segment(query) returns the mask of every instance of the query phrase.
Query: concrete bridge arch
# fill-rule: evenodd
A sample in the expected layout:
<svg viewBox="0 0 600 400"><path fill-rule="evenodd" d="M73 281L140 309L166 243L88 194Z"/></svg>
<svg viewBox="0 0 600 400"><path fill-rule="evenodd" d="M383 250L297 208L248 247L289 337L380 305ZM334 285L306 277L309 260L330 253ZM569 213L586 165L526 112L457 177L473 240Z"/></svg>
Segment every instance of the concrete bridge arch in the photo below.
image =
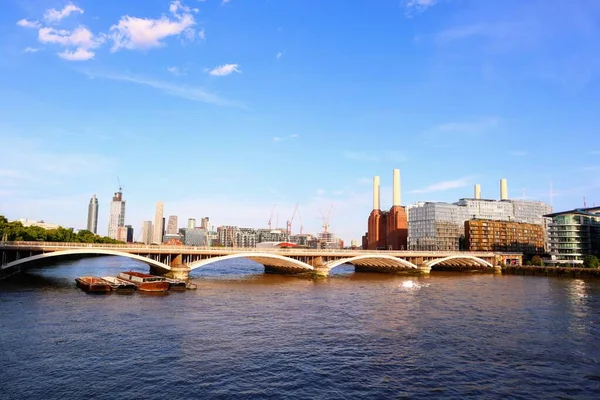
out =
<svg viewBox="0 0 600 400"><path fill-rule="evenodd" d="M330 270L344 264L351 264L357 266L366 266L374 268L380 267L384 267L388 269L392 268L413 269L418 269L417 265L403 259L389 255L365 254L367 255L362 255L348 258L331 261L325 264Z"/></svg>
<svg viewBox="0 0 600 400"><path fill-rule="evenodd" d="M188 264L189 269L192 270L220 261L243 258L250 260L262 265L266 268L271 268L283 271L295 273L298 272L310 272L315 269L309 264L293 258L272 253L250 252L241 253L214 257L193 262L193 263Z"/></svg>
<svg viewBox="0 0 600 400"><path fill-rule="evenodd" d="M172 268L168 265L154 260L147 257L114 250L88 248L84 249L79 249L65 250L45 253L22 258L8 263L1 268L3 269L7 269L23 265L33 261L47 259L53 257L57 257L71 255L107 255L124 257L140 261L149 265L155 267L169 271Z"/></svg>
<svg viewBox="0 0 600 400"><path fill-rule="evenodd" d="M449 261L458 260L458 261L463 260L467 260L471 261L480 266L492 268L495 267L491 263L481 258L470 255L454 255L441 258L433 260L427 261L424 264L430 267L434 266L441 263L445 263Z"/></svg>

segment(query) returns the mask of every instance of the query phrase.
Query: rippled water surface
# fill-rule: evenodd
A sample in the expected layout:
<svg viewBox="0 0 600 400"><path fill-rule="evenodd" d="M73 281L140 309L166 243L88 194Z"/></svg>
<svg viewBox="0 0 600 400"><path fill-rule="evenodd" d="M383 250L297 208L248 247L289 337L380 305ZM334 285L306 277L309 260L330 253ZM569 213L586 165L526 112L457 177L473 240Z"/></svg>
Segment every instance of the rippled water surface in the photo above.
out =
<svg viewBox="0 0 600 400"><path fill-rule="evenodd" d="M129 268L146 271L148 267L122 258L102 257L62 263L32 270L22 279L0 282L0 399L107 399L292 398L346 399L351 398L600 398L600 281L588 280L470 274L434 273L426 278L373 274L354 274L352 267L342 268L327 279L320 280L263 274L261 266L245 261L224 262L191 274L199 290L165 295L87 295L75 287L74 277L85 274L114 275Z"/></svg>

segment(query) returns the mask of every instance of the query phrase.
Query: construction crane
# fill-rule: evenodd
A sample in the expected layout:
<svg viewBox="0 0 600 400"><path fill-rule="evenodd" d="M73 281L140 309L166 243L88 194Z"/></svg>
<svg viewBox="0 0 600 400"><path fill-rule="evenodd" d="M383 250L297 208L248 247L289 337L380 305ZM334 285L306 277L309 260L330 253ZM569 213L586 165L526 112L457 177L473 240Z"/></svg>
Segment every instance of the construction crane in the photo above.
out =
<svg viewBox="0 0 600 400"><path fill-rule="evenodd" d="M299 232L301 236L303 233L303 225L301 216L299 212L297 212L299 221L300 223L300 228Z"/></svg>
<svg viewBox="0 0 600 400"><path fill-rule="evenodd" d="M332 203L329 207L327 214L327 216L326 217L320 209L323 221L323 223L324 233L327 233L330 225L329 224L331 212L333 205Z"/></svg>
<svg viewBox="0 0 600 400"><path fill-rule="evenodd" d="M119 188L119 192L122 192L123 188L121 184L119 176L117 175L118 184Z"/></svg>
<svg viewBox="0 0 600 400"><path fill-rule="evenodd" d="M270 231L272 227L272 220L274 212L276 205L273 205L272 209L268 222L268 227Z"/></svg>
<svg viewBox="0 0 600 400"><path fill-rule="evenodd" d="M293 213L291 219L287 221L287 234L291 236L292 234L292 224L298 209L298 204L297 202Z"/></svg>

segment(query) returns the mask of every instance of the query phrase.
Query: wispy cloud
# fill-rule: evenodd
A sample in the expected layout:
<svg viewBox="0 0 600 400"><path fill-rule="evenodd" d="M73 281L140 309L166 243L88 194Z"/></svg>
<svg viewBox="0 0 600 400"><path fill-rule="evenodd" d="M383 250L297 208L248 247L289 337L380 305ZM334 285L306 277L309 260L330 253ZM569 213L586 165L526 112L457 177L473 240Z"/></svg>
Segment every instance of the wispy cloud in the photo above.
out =
<svg viewBox="0 0 600 400"><path fill-rule="evenodd" d="M300 136L297 134L293 134L283 137L274 137L272 141L279 142L290 139L294 139Z"/></svg>
<svg viewBox="0 0 600 400"><path fill-rule="evenodd" d="M173 17L163 15L158 19L123 16L118 23L110 28L109 38L113 41L113 45L110 51L115 52L121 49L138 50L143 50L157 47L164 46L163 40L171 36L183 36L192 41L195 36L195 31L193 27L196 23L191 9L183 4L180 0L175 0L170 3L169 10Z"/></svg>
<svg viewBox="0 0 600 400"><path fill-rule="evenodd" d="M401 0L401 4L404 8L407 16L411 16L415 13L422 12L435 5L439 0Z"/></svg>
<svg viewBox="0 0 600 400"><path fill-rule="evenodd" d="M367 152L363 151L343 151L343 157L348 160L360 162L381 162L385 161L394 162L403 162L407 160L406 153L398 151Z"/></svg>
<svg viewBox="0 0 600 400"><path fill-rule="evenodd" d="M246 108L242 103L226 99L211 93L202 88L183 85L177 85L155 80L126 75L116 75L110 74L94 73L87 71L82 71L83 73L92 78L96 77L132 83L157 89L167 94L193 101L201 102L223 106L228 106Z"/></svg>
<svg viewBox="0 0 600 400"><path fill-rule="evenodd" d="M283 56L283 54L281 51L276 54L276 58L279 59Z"/></svg>
<svg viewBox="0 0 600 400"><path fill-rule="evenodd" d="M48 9L44 15L44 19L49 22L60 22L64 18L68 16L73 13L78 13L82 14L85 13L83 9L74 5L73 3L68 3L64 8L60 10L52 9Z"/></svg>
<svg viewBox="0 0 600 400"><path fill-rule="evenodd" d="M238 68L238 64L223 64L225 65L218 66L208 71L209 74L213 76L225 76L229 75L234 72L241 73L241 72Z"/></svg>
<svg viewBox="0 0 600 400"><path fill-rule="evenodd" d="M30 47L26 47L23 51L27 53L34 53L39 51L41 49Z"/></svg>
<svg viewBox="0 0 600 400"><path fill-rule="evenodd" d="M24 19L20 19L22 20L17 21L17 25L22 27L29 28L34 28L36 29L41 27L41 24L37 21L31 21Z"/></svg>
<svg viewBox="0 0 600 400"><path fill-rule="evenodd" d="M472 177L464 177L459 179L443 181L433 184L421 189L412 190L411 193L419 194L426 193L440 192L464 187L470 184Z"/></svg>
<svg viewBox="0 0 600 400"><path fill-rule="evenodd" d="M187 73L185 70L175 66L169 66L171 67L167 67L167 71L176 76L183 76L187 74Z"/></svg>

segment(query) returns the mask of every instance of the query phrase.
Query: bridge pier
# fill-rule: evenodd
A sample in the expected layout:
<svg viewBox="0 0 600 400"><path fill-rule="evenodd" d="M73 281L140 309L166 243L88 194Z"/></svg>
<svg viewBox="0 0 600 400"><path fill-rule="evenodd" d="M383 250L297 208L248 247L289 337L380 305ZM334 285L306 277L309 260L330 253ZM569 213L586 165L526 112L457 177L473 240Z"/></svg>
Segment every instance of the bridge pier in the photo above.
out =
<svg viewBox="0 0 600 400"><path fill-rule="evenodd" d="M423 264L418 265L417 269L417 273L420 275L430 274L431 270L431 267L428 265L423 263Z"/></svg>
<svg viewBox="0 0 600 400"><path fill-rule="evenodd" d="M321 278L328 277L330 271L328 267L323 263L323 258L320 256L310 258L307 263L314 267L313 273L313 277L316 278Z"/></svg>
<svg viewBox="0 0 600 400"><path fill-rule="evenodd" d="M153 266L150 266L150 274L160 276L164 276L169 278L187 281L189 278L190 269L186 265L180 264L181 265L171 267L171 270L167 270Z"/></svg>
<svg viewBox="0 0 600 400"><path fill-rule="evenodd" d="M493 267L493 273L496 274L502 274L502 267L499 265L497 265Z"/></svg>

